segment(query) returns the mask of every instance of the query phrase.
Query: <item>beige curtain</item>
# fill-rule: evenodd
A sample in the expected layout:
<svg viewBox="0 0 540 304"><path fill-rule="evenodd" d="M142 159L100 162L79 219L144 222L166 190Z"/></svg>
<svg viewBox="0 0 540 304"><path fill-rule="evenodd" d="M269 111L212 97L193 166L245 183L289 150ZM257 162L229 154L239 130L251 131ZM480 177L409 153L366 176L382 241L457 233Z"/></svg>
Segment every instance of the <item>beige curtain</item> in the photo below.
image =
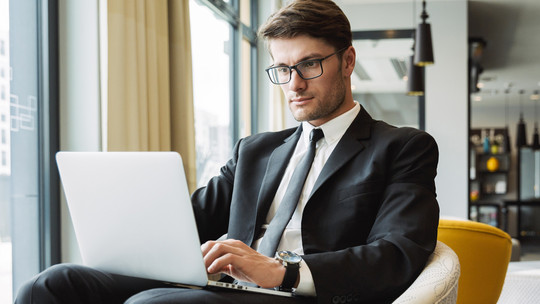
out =
<svg viewBox="0 0 540 304"><path fill-rule="evenodd" d="M161 0L148 1L144 0L108 0L108 82L107 145L109 151L177 151L182 155L190 190L194 190L196 186L195 151L191 56L189 10L189 1Z"/></svg>

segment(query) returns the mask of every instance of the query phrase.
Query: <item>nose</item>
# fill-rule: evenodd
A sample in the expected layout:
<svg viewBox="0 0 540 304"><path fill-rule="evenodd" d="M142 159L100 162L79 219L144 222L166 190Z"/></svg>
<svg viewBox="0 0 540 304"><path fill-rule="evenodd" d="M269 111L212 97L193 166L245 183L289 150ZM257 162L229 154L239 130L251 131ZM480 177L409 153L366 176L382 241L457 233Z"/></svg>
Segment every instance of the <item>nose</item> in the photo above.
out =
<svg viewBox="0 0 540 304"><path fill-rule="evenodd" d="M305 89L307 84L306 80L305 80L301 77L300 76L296 70L293 70L291 74L291 78L288 84L290 90L297 92L297 91L301 91Z"/></svg>

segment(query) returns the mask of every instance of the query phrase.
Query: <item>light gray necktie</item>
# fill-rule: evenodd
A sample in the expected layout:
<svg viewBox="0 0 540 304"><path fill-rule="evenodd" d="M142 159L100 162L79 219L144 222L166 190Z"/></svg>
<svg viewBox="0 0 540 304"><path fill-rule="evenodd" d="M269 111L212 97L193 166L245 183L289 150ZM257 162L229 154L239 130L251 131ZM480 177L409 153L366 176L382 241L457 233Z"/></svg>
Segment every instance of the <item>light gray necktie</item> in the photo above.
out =
<svg viewBox="0 0 540 304"><path fill-rule="evenodd" d="M315 156L317 141L324 137L323 131L320 129L313 129L310 135L310 145L306 153L294 171L289 184L282 200L262 239L262 240L257 252L270 257L274 257L277 248L281 239L284 230L291 218L297 205L308 174Z"/></svg>

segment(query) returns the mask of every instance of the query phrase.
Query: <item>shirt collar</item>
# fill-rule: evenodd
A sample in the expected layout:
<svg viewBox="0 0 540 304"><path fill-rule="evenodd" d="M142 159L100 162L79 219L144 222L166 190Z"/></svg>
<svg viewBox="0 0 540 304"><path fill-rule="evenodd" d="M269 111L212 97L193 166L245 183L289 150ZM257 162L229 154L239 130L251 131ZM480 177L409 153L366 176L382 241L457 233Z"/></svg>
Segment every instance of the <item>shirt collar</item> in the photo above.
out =
<svg viewBox="0 0 540 304"><path fill-rule="evenodd" d="M340 139L344 134L350 125L354 120L360 111L361 107L359 103L355 101L355 105L353 108L337 117L318 127L323 130L324 136L323 140L325 140L328 145L331 145ZM311 132L315 127L305 120L302 124L303 132L302 134L303 140L306 144L309 143L309 136Z"/></svg>

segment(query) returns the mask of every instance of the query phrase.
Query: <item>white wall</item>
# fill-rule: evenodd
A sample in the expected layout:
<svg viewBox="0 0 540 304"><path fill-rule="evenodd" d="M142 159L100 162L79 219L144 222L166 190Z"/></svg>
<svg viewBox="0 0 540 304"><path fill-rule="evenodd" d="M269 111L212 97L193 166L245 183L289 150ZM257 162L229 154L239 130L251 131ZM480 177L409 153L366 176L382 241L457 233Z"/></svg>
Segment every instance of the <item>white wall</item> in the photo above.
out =
<svg viewBox="0 0 540 304"><path fill-rule="evenodd" d="M435 61L435 65L426 68L426 129L436 140L439 146L440 158L436 181L438 198L441 209L441 215L453 216L467 218L468 192L467 148L468 130L467 121L468 117L467 66L467 45L468 41L467 14L467 4L465 0L449 0L447 1L429 1L427 5L427 11L429 15L428 22L431 23ZM386 1L378 3L374 1L356 1L342 0L337 2L349 18L353 31L395 29L405 29L413 27L413 6L412 1ZM420 15L421 4L418 0L416 7L418 11L416 17Z"/></svg>
<svg viewBox="0 0 540 304"><path fill-rule="evenodd" d="M466 1L438 1L431 4L429 12L432 22L432 27L436 60L436 64L426 70L426 130L433 135L439 144L440 156L439 175L437 182L439 200L442 215L450 215L468 218L468 169L467 165L468 155L468 83L467 76L468 48L467 5Z"/></svg>
<svg viewBox="0 0 540 304"><path fill-rule="evenodd" d="M70 151L99 151L101 147L101 132L99 66L98 0L80 1L60 0L59 4L60 78L60 136L61 150ZM65 201L64 199L61 204L62 250L62 262L80 262L80 255Z"/></svg>

